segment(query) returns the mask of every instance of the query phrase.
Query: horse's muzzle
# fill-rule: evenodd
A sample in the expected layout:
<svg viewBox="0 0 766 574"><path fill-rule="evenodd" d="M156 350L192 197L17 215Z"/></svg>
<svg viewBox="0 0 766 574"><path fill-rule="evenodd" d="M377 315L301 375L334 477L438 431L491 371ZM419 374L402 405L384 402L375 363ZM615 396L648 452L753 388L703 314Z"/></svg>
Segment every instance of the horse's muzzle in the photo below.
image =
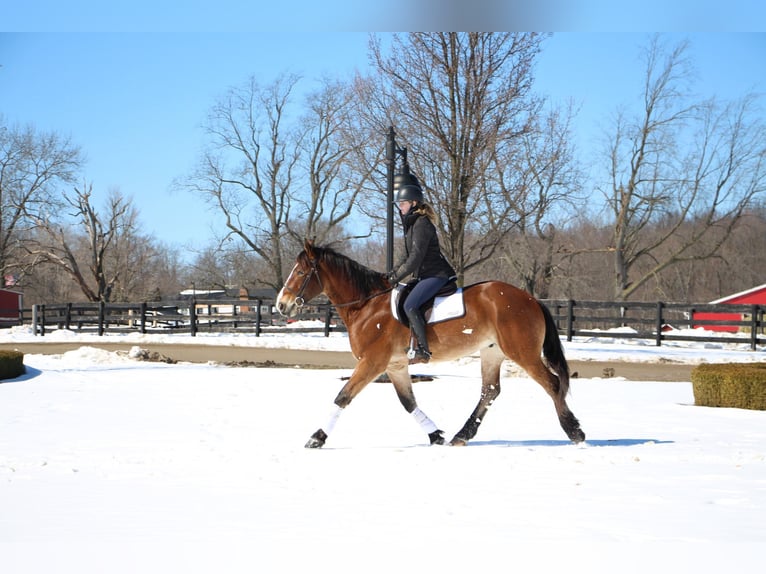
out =
<svg viewBox="0 0 766 574"><path fill-rule="evenodd" d="M291 316L291 310L293 315L294 313L295 305L287 303L283 301L279 301L276 303L276 307L279 313L283 316Z"/></svg>
<svg viewBox="0 0 766 574"><path fill-rule="evenodd" d="M300 307L299 301L289 294L281 292L278 297L275 305L278 311L282 316L291 317L295 316L297 314Z"/></svg>

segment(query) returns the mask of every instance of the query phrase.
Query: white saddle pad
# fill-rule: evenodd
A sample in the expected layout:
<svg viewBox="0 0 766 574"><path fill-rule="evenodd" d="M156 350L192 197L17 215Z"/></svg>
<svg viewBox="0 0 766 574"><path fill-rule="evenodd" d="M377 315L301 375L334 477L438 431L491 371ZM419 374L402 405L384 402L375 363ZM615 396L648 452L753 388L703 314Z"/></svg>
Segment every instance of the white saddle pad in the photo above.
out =
<svg viewBox="0 0 766 574"><path fill-rule="evenodd" d="M465 314L465 308L462 288L458 288L456 292L445 297L436 297L432 308L426 314L427 323L436 323L464 316ZM400 284L392 291L391 298L391 309L392 313L397 320L401 321L398 311L398 306L400 297L404 289L404 285Z"/></svg>

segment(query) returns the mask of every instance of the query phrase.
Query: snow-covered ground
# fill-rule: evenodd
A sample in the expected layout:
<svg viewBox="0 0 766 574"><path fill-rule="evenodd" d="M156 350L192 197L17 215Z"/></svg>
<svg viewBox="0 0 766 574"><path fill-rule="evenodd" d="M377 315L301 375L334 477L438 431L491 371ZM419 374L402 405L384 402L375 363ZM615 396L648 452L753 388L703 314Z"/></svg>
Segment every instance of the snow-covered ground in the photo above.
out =
<svg viewBox="0 0 766 574"><path fill-rule="evenodd" d="M500 395L474 441L464 448L430 447L418 425L401 408L390 385L372 383L344 413L323 450L306 450L302 444L326 419L347 370L233 368L212 364L168 364L140 362L129 353L109 353L87 345L97 339L56 331L43 339L80 341L82 348L60 355L26 355L27 375L0 383L0 573L83 573L482 572L687 572L761 572L766 541L766 412L695 407L690 383L637 382L620 379L573 379L569 402L588 437L583 445L570 445L557 422L550 400L533 381L509 369ZM436 376L414 386L421 408L450 436L461 427L479 397L478 362L471 359L417 367L417 372ZM650 342L599 339L564 344L569 359L699 362L766 361L766 351L698 343L655 346ZM345 335L175 336L171 342L341 350L349 349ZM0 332L0 342L42 342L24 327ZM124 335L137 348L159 336Z"/></svg>
<svg viewBox="0 0 766 574"><path fill-rule="evenodd" d="M194 337L188 334L141 334L135 331L130 331L123 334L110 332L103 336L66 330L55 330L43 336L36 336L29 325L0 330L0 343L122 343L138 345L150 343L191 344L268 348L283 348L313 350L344 351L350 350L346 333L332 333L326 338L321 332L324 323L317 321L293 322L292 327L315 327L319 332L289 334L288 330L283 334L265 333L259 337L243 333L199 333ZM749 343L741 342L744 338L739 335L739 342L730 344L680 341L665 342L658 348L652 340L623 338L616 336L631 329L611 329L603 336L596 338L577 337L573 342L564 341L567 359L575 360L646 362L663 362L697 364L705 362L754 361L766 361L766 347L760 347L754 352L749 351ZM726 336L701 329L675 330L675 334L691 337Z"/></svg>

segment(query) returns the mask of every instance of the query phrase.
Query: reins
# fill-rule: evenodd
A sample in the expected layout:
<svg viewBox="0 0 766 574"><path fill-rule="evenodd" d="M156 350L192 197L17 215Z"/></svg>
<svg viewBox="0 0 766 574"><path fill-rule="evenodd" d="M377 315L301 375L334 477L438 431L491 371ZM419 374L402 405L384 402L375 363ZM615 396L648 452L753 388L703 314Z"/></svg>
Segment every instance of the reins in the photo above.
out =
<svg viewBox="0 0 766 574"><path fill-rule="evenodd" d="M325 291L319 274L318 265L318 260L315 258L310 258L311 270L304 279L296 294L295 302L298 308L305 306L305 300L303 294L313 275L316 275L321 290ZM340 308L357 305L368 301L393 291L393 286L383 290L356 300L344 303L333 303L333 307ZM289 287L288 290L292 291Z"/></svg>
<svg viewBox="0 0 766 574"><path fill-rule="evenodd" d="M344 303L333 304L336 308L341 307L346 307L355 305L366 302L373 299L385 294L389 293L394 290L394 287L390 287L383 290L359 299L350 302Z"/></svg>

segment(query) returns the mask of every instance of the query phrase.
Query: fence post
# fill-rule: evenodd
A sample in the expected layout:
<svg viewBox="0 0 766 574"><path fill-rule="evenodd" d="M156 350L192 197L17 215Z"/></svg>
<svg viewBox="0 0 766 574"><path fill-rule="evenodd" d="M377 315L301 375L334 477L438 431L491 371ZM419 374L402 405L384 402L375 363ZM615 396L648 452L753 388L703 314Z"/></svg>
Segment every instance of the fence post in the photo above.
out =
<svg viewBox="0 0 766 574"><path fill-rule="evenodd" d="M32 307L32 320L33 332L34 336L38 336L38 327L39 305L35 303Z"/></svg>
<svg viewBox="0 0 766 574"><path fill-rule="evenodd" d="M324 336L329 338L330 330L330 325L332 313L332 306L328 305L326 309L325 316Z"/></svg>
<svg viewBox="0 0 766 574"><path fill-rule="evenodd" d="M574 301L570 299L567 304L567 320L566 333L567 341L571 342L573 338L574 328Z"/></svg>
<svg viewBox="0 0 766 574"><path fill-rule="evenodd" d="M657 302L656 327L656 346L661 346L662 334L663 316L663 312L664 302Z"/></svg>
<svg viewBox="0 0 766 574"><path fill-rule="evenodd" d="M192 337L196 337L197 327L196 304L196 298L193 294L189 304L190 306L189 310L190 322L190 333Z"/></svg>
<svg viewBox="0 0 766 574"><path fill-rule="evenodd" d="M257 305L256 314L256 319L255 336L259 338L261 331L261 326L262 316L261 309L262 301L259 299L256 300Z"/></svg>
<svg viewBox="0 0 766 574"><path fill-rule="evenodd" d="M98 335L103 336L105 328L104 324L105 316L105 305L103 301L99 301L98 316Z"/></svg>
<svg viewBox="0 0 766 574"><path fill-rule="evenodd" d="M759 324L758 318L759 314L759 305L753 305L751 312L751 341L750 347L752 351L756 351L757 347L758 324Z"/></svg>
<svg viewBox="0 0 766 574"><path fill-rule="evenodd" d="M145 335L146 331L146 325L147 303L143 301L140 306L140 333Z"/></svg>

